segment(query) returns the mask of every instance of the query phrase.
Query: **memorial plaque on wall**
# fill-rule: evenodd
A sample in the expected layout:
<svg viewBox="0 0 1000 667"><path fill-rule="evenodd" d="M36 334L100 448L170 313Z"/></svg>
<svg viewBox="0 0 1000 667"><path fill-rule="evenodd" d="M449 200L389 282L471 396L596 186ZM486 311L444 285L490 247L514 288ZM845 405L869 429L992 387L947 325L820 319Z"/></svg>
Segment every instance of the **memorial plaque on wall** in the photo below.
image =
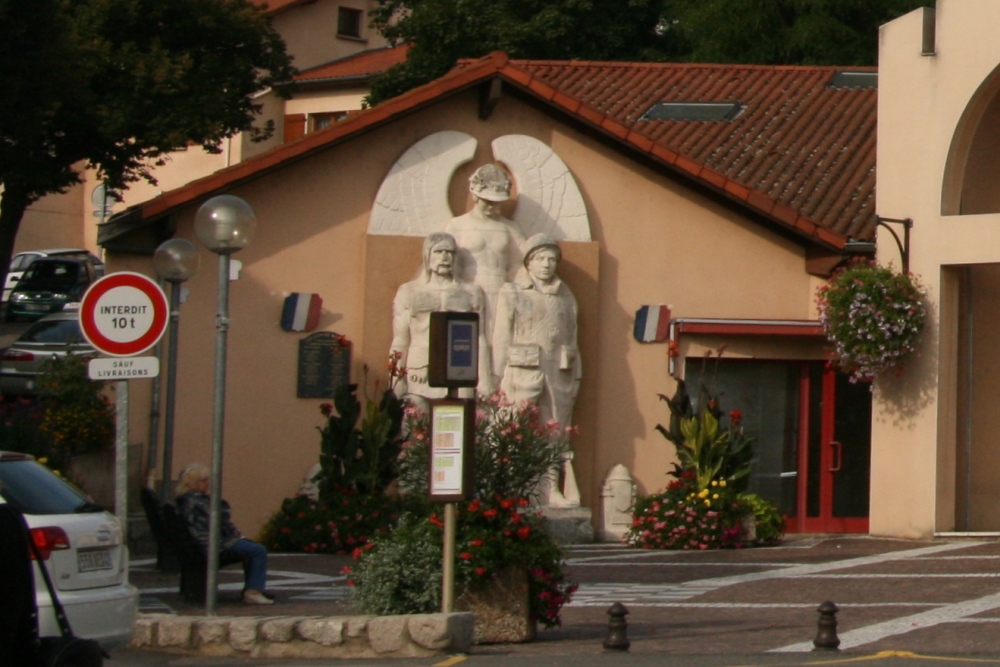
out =
<svg viewBox="0 0 1000 667"><path fill-rule="evenodd" d="M297 392L298 398L323 398L332 399L337 388L349 383L350 365L350 346L344 336L331 332L319 332L308 336L299 341Z"/></svg>

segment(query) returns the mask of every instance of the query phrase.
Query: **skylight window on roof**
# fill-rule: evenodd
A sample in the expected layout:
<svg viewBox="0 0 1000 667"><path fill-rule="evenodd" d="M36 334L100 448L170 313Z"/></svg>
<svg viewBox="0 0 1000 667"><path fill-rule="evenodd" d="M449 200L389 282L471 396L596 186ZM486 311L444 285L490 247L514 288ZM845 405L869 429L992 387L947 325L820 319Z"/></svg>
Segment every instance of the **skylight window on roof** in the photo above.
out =
<svg viewBox="0 0 1000 667"><path fill-rule="evenodd" d="M829 83L829 87L834 88L873 89L877 88L877 72L869 71L839 71L834 76Z"/></svg>
<svg viewBox="0 0 1000 667"><path fill-rule="evenodd" d="M641 118L641 120L678 121L731 121L740 115L745 108L739 102L662 102L654 104Z"/></svg>

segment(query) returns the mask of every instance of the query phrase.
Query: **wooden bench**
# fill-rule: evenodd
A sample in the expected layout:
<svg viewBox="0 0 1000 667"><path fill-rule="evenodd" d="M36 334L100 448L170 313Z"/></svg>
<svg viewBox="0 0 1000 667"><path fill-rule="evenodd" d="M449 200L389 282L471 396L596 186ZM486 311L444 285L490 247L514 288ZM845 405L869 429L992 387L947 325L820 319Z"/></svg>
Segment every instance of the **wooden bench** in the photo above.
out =
<svg viewBox="0 0 1000 667"><path fill-rule="evenodd" d="M205 550L191 534L183 518L172 503L162 504L149 492L152 502L147 510L147 515L154 509L159 527L154 527L151 520L150 525L158 544L164 545L166 556L174 559L180 572L180 594L186 601L204 604L207 580L207 555ZM219 569L230 565L241 564L246 568L245 559L236 556L220 554ZM147 500L144 492L144 507ZM160 534L156 536L157 529Z"/></svg>

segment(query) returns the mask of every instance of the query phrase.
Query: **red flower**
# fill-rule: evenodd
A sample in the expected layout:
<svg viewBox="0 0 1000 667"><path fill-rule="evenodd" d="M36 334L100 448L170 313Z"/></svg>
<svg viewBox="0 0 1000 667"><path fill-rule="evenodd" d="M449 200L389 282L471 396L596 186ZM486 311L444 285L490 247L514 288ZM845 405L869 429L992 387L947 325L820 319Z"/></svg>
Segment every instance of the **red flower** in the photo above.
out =
<svg viewBox="0 0 1000 667"><path fill-rule="evenodd" d="M492 518L496 517L498 513L496 509L490 509L483 512L483 516L487 518Z"/></svg>
<svg viewBox="0 0 1000 667"><path fill-rule="evenodd" d="M483 576L486 572L486 568L481 566L475 568L475 571L478 576Z"/></svg>
<svg viewBox="0 0 1000 667"><path fill-rule="evenodd" d="M483 542L481 539L474 539L470 541L470 545L473 547L478 547L482 546Z"/></svg>
<svg viewBox="0 0 1000 667"><path fill-rule="evenodd" d="M467 552L460 552L459 557L463 560L467 561L471 560L473 556L472 553L465 551Z"/></svg>
<svg viewBox="0 0 1000 667"><path fill-rule="evenodd" d="M332 414L333 406L331 403L323 403L320 405L320 409L323 416L328 417Z"/></svg>
<svg viewBox="0 0 1000 667"><path fill-rule="evenodd" d="M529 537L531 530L530 526L523 526L517 530L517 534L519 538L523 539L527 539Z"/></svg>
<svg viewBox="0 0 1000 667"><path fill-rule="evenodd" d="M742 419L742 414L740 410L732 410L729 414L730 419L732 426L737 426L741 423Z"/></svg>
<svg viewBox="0 0 1000 667"><path fill-rule="evenodd" d="M352 568L349 566L347 566L346 565L342 568L341 573L345 575L350 575L352 572Z"/></svg>
<svg viewBox="0 0 1000 667"><path fill-rule="evenodd" d="M512 508L514 504L512 500L506 499L501 502L501 508L506 509L510 509Z"/></svg>
<svg viewBox="0 0 1000 667"><path fill-rule="evenodd" d="M431 515L429 521L434 525L440 527L444 527L444 522L440 519L438 517L436 513Z"/></svg>

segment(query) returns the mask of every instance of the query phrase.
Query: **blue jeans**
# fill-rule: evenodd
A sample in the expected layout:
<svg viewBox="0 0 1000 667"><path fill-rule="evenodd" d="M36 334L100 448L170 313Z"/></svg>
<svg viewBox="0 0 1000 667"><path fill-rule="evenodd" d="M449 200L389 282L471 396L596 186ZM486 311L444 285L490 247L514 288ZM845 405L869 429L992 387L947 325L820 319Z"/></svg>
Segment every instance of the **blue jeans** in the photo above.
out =
<svg viewBox="0 0 1000 667"><path fill-rule="evenodd" d="M267 563L267 551L263 545L245 538L241 538L229 548L225 549L223 553L236 555L246 560L247 564L245 571L245 589L251 589L263 592L265 590Z"/></svg>

